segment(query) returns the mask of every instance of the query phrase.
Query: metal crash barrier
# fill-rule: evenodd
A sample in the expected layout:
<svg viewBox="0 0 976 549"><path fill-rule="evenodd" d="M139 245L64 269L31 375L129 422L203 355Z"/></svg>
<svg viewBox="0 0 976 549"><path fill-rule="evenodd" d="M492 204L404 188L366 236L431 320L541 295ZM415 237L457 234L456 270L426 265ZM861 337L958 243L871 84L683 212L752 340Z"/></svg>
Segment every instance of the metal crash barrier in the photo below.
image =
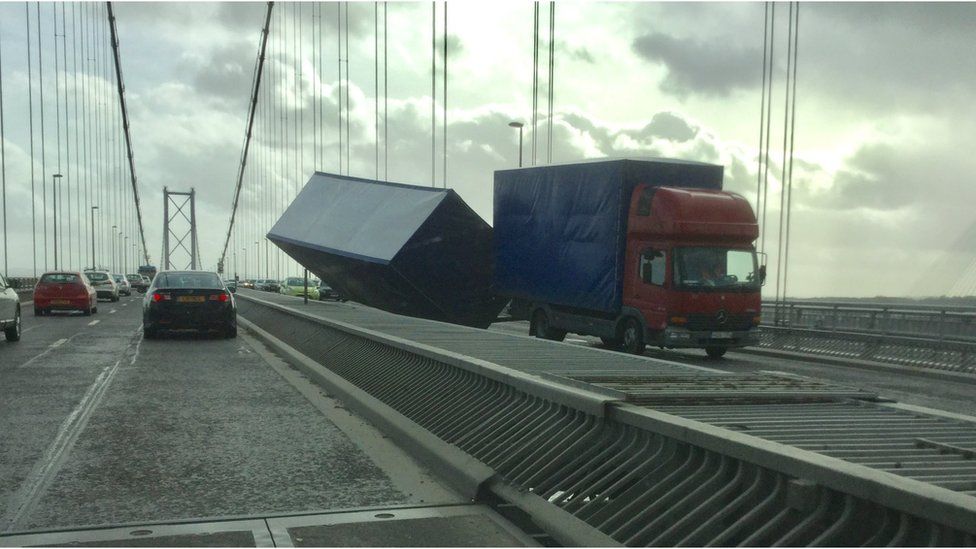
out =
<svg viewBox="0 0 976 549"><path fill-rule="evenodd" d="M481 330L398 317L374 310L336 307L345 320L327 318L325 305L299 309L239 293L240 316L264 336L298 351L368 397L360 401L386 410L387 421L411 425L414 444L438 445L461 456L449 461L458 471L440 471L462 483L477 483L480 495L520 508L559 543L583 545L976 545L976 466L971 449L976 447L976 423L906 412L877 401L875 395L807 381L728 375L647 359L644 367L614 368L616 354L510 335L510 349L484 348L497 362L445 350L429 342L436 337L476 349ZM535 356L546 349L559 353L601 353L580 359L603 363L603 371L565 371L558 360L522 368L516 357ZM371 318L372 330L353 323L356 317ZM375 329L388 324L400 337ZM415 327L422 342L405 337Z"/></svg>

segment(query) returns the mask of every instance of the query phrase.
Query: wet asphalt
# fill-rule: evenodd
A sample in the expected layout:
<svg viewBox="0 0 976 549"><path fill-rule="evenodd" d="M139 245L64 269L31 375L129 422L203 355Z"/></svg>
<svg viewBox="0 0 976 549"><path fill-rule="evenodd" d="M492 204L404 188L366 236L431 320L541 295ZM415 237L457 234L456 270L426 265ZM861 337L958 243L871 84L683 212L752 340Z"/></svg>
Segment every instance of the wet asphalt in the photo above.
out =
<svg viewBox="0 0 976 549"><path fill-rule="evenodd" d="M267 351L247 335L235 339L183 334L146 342L141 335L141 295L115 303L99 302L99 313L89 318L76 314L37 317L25 315L22 342L0 342L0 490L0 533L46 529L184 519L316 511L422 502L417 495L406 493L395 479L329 418L333 413L349 415L341 406L318 394L305 395L270 365Z"/></svg>

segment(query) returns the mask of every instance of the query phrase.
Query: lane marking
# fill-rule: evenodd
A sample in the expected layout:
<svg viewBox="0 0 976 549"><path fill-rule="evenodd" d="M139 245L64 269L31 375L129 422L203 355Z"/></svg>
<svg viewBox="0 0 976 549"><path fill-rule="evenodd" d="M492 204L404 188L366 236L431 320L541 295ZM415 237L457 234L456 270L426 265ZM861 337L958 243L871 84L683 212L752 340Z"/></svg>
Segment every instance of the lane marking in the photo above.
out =
<svg viewBox="0 0 976 549"><path fill-rule="evenodd" d="M109 312L109 314L114 314L116 313L116 309L111 309Z"/></svg>
<svg viewBox="0 0 976 549"><path fill-rule="evenodd" d="M50 345L51 348L56 348L62 345L68 341L68 339L66 338L61 338Z"/></svg>
<svg viewBox="0 0 976 549"><path fill-rule="evenodd" d="M83 397L62 424L55 438L12 499L13 503L4 517L0 521L0 531L14 531L20 522L32 512L59 471L67 455L86 426L89 418L102 399L119 369L120 364L132 347L132 342L123 349L123 356L114 363L105 367L88 389ZM136 343L136 350L143 339L139 337Z"/></svg>
<svg viewBox="0 0 976 549"><path fill-rule="evenodd" d="M101 321L99 320L94 320L89 323L88 322L88 326L93 326L99 323Z"/></svg>

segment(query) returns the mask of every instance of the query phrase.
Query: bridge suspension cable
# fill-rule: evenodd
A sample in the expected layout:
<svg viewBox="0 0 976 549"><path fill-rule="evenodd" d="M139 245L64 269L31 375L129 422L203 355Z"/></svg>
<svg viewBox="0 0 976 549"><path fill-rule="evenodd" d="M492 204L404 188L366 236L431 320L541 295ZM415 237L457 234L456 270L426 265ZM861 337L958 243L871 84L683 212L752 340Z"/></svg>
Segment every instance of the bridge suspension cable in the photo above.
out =
<svg viewBox="0 0 976 549"><path fill-rule="evenodd" d="M271 18L274 2L268 2L266 15L262 33L260 51L257 61L257 69L253 77L251 98L249 108L247 127L242 155L237 179L229 225L223 248L218 265L221 271L226 259L227 250L234 225L244 176L246 169L248 156L261 81L265 60Z"/></svg>
<svg viewBox="0 0 976 549"><path fill-rule="evenodd" d="M119 44L116 20L111 2L106 2L110 30L117 87L122 119L122 124L125 136L127 157L130 175L132 194L140 239L142 245L144 261L149 264L148 248L146 246L137 181L130 130L130 126L125 96L125 90L121 67Z"/></svg>

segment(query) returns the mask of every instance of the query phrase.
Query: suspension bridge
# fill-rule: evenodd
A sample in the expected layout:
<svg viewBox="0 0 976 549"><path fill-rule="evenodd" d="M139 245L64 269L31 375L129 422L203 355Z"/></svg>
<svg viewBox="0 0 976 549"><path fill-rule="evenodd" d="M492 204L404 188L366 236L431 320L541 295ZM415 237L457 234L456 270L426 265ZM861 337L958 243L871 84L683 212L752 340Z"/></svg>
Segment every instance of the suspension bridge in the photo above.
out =
<svg viewBox="0 0 976 549"><path fill-rule="evenodd" d="M150 170L139 154L141 129L129 114L135 99L123 80L124 69L151 62L126 49L126 20L112 3L29 3L0 6L0 173L2 177L3 263L0 296L13 296L23 338L0 349L0 546L84 544L283 546L320 545L891 545L976 546L976 310L963 303L794 299L789 247L797 245L794 176L804 165L794 154L804 121L797 116L797 97L805 91L800 3L757 3L758 140L745 183L760 229L755 249L769 258L759 344L713 361L694 351L651 348L638 355L619 353L601 337L571 336L561 343L530 336L530 323L507 315L483 329L394 314L352 301L313 301L243 287L233 296L243 336L233 341L180 333L164 340L142 338L143 295L102 303L99 315L30 316L33 285L44 272L96 270L134 274L141 266L216 271L229 281L308 276L304 267L266 237L315 172L398 182L401 164L409 164L412 182L447 190L455 185L457 151L468 137L453 121L457 79L471 74L454 39L458 3L413 4L409 22L424 36L422 63L408 66L424 80L422 101L396 100L399 4L375 3L265 3L254 14L249 86L232 90L247 100L237 161L219 181L171 181L155 190L135 175ZM559 158L560 90L578 84L562 74L561 3L525 4L532 84L519 92L532 112L495 120L510 139L497 167L544 166L571 159ZM392 120L392 104L424 121L408 134ZM201 196L218 185L229 200L217 210ZM146 242L158 222L159 246ZM964 272L955 286L971 294ZM142 211L158 198L161 212Z"/></svg>

